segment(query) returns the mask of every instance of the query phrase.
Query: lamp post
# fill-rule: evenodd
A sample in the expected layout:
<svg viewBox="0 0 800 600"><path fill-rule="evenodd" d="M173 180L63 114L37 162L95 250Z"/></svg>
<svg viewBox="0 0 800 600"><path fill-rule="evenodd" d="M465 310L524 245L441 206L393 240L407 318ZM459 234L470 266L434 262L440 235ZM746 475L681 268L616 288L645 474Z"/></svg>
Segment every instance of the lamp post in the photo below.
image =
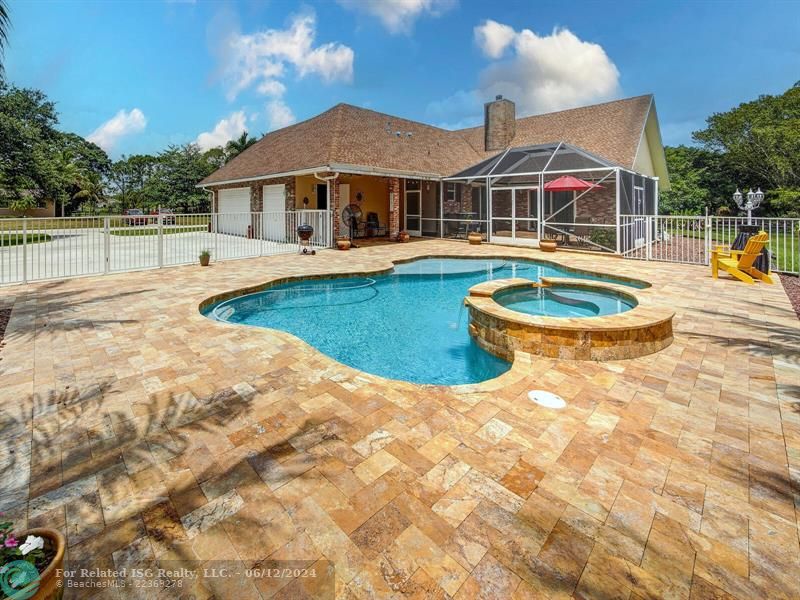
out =
<svg viewBox="0 0 800 600"><path fill-rule="evenodd" d="M759 187L755 193L751 187L745 197L738 188L737 186L736 192L733 195L733 199L740 210L747 210L748 225L752 225L752 219L751 212L759 207L765 196Z"/></svg>

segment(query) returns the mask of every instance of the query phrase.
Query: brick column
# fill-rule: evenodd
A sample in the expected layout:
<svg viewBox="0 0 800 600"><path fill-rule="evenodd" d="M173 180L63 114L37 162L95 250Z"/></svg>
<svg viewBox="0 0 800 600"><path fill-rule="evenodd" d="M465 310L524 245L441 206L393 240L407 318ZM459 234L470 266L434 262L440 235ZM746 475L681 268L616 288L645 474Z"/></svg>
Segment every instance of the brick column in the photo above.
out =
<svg viewBox="0 0 800 600"><path fill-rule="evenodd" d="M333 226L333 232L332 232L334 240L341 235L349 235L349 230L341 223L341 212L343 208L340 204L339 177L328 182L330 195L329 200L329 208L332 212Z"/></svg>
<svg viewBox="0 0 800 600"><path fill-rule="evenodd" d="M400 220L400 182L399 178L387 178L387 204L389 207L389 235L390 239L395 239L398 235L401 229Z"/></svg>

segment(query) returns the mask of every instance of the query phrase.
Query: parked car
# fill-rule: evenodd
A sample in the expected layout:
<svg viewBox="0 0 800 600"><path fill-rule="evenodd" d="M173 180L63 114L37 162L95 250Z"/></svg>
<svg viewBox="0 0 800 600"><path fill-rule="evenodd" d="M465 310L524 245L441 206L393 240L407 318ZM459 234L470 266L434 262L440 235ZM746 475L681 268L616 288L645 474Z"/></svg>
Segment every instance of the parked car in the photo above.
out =
<svg viewBox="0 0 800 600"><path fill-rule="evenodd" d="M169 209L161 209L160 213L162 216L162 223L165 225L176 225L176 220L175 213ZM158 210L151 211L151 215L158 216L159 212Z"/></svg>
<svg viewBox="0 0 800 600"><path fill-rule="evenodd" d="M126 209L123 214L124 224L129 226L133 226L148 225L148 218L141 209L134 209Z"/></svg>

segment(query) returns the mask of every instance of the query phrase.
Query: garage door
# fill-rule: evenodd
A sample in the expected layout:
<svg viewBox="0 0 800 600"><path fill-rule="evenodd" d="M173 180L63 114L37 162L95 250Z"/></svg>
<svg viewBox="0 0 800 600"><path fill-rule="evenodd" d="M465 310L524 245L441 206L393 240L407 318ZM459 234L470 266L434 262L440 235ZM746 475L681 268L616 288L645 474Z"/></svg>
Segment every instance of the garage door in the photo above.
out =
<svg viewBox="0 0 800 600"><path fill-rule="evenodd" d="M267 240L281 242L286 241L285 187L282 183L275 185L271 185L263 186L264 233Z"/></svg>
<svg viewBox="0 0 800 600"><path fill-rule="evenodd" d="M219 190L219 211L217 229L220 233L224 233L236 235L246 235L248 227L251 223L250 212L250 187Z"/></svg>

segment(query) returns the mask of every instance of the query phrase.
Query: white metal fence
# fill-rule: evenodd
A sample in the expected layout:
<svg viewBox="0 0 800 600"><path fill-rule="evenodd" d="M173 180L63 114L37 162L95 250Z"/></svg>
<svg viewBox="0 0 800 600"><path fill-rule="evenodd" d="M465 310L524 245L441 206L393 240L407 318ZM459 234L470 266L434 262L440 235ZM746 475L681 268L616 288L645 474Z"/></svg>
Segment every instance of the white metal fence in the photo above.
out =
<svg viewBox="0 0 800 600"><path fill-rule="evenodd" d="M329 211L304 210L296 211L177 215L149 215L0 219L0 284L14 283L153 268L197 262L199 254L208 249L213 261L297 252L299 242L296 231L299 224L309 224L315 229L310 244L316 248L331 247L331 215Z"/></svg>
<svg viewBox="0 0 800 600"><path fill-rule="evenodd" d="M730 245L736 237L740 226L749 224L746 217L688 216L652 216L622 215L620 223L620 251L626 258L708 265L711 251L717 245ZM770 266L773 271L797 274L800 270L800 219L780 218L752 218L752 224L769 235L768 249L770 254Z"/></svg>

